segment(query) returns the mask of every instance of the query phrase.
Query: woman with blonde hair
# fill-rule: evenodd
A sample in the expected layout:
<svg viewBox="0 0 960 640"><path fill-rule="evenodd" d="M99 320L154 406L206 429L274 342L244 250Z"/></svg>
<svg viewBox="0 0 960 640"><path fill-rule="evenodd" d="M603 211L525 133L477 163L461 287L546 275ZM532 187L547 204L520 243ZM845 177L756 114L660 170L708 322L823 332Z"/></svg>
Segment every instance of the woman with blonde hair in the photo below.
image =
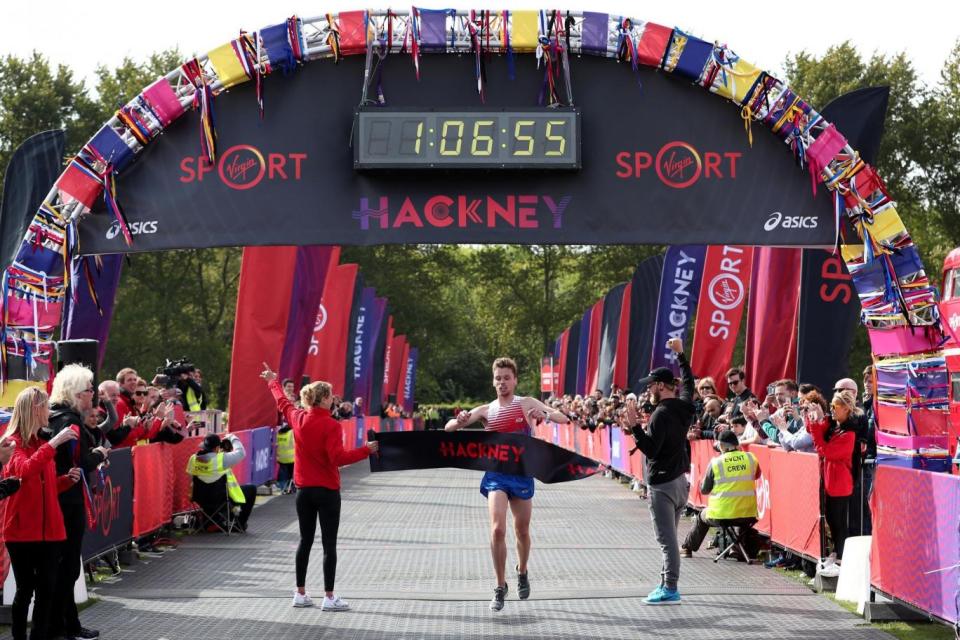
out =
<svg viewBox="0 0 960 640"><path fill-rule="evenodd" d="M16 398L12 415L5 437L15 444L13 454L4 471L6 478L19 478L21 488L9 498L3 520L3 535L16 582L16 589L12 609L12 635L15 640L27 640L27 615L31 597L34 598L33 623L30 640L44 640L53 636L49 633L60 546L66 537L62 515L56 493L71 488L80 478L80 469L72 468L59 478L56 473L54 459L58 446L77 439L78 431L65 429L45 442L37 435L47 424L49 413L47 394L41 389L32 387L22 391Z"/></svg>
<svg viewBox="0 0 960 640"><path fill-rule="evenodd" d="M300 540L296 554L296 589L292 606L297 608L314 606L313 600L306 594L305 585L309 557L319 519L323 552L323 568L325 596L321 606L322 610L340 611L349 609L349 605L333 593L337 560L336 546L340 517L341 505L339 468L363 460L378 449L378 442L367 442L366 446L348 450L343 448L343 434L340 423L332 418L330 410L333 400L331 384L319 380L305 386L300 390L301 410L287 398L275 374L265 362L261 375L267 382L279 411L294 431L294 483L297 488L296 504L300 533Z"/></svg>
<svg viewBox="0 0 960 640"><path fill-rule="evenodd" d="M49 432L55 434L76 428L78 435L75 445L58 450L55 459L57 473L61 475L78 466L84 475L92 473L107 459L108 450L100 444L96 434L87 428L82 416L92 409L95 395L93 374L91 370L79 364L69 364L62 368L54 379L50 400ZM61 546L61 555L52 613L51 634L63 635L66 640L92 640L99 637L99 632L82 627L74 598L74 585L80 576L82 543L87 524L83 484L78 482L60 494L59 499L67 539Z"/></svg>

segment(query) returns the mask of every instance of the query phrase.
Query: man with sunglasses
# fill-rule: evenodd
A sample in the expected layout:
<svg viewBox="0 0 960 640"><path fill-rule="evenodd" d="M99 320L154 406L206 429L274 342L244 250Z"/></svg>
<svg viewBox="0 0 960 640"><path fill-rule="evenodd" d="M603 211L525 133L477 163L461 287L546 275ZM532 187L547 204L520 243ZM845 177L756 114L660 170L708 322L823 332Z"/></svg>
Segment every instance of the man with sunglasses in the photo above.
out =
<svg viewBox="0 0 960 640"><path fill-rule="evenodd" d="M745 385L745 375L742 369L735 367L730 369L726 373L726 380L728 387L727 400L733 403L733 409L732 416L740 415L742 413L741 409L741 405L748 400L752 399L756 400L756 395Z"/></svg>
<svg viewBox="0 0 960 640"><path fill-rule="evenodd" d="M637 447L645 454L647 461L645 467L649 492L649 505L656 539L663 556L660 583L643 602L650 605L680 604L678 585L681 558L677 534L679 520L687 505L689 486L685 474L689 469L690 459L687 432L696 410L693 402L694 390L694 377L683 351L682 342L676 338L668 341L667 347L676 354L681 373L679 385L672 370L664 367L656 368L638 382L638 386L647 390L650 400L655 406L645 429L639 425L636 403L628 401L626 409L626 426L632 428Z"/></svg>

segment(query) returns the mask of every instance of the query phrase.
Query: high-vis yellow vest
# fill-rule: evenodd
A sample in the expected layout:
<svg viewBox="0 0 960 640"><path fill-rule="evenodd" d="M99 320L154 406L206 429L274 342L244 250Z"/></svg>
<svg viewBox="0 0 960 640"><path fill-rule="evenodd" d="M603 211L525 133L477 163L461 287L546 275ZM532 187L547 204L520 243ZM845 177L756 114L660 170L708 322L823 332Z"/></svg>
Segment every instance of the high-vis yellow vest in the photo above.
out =
<svg viewBox="0 0 960 640"><path fill-rule="evenodd" d="M224 467L223 460L224 453L219 453L209 460L200 460L195 453L188 461L186 472L209 483L215 482L225 474L229 499L238 504L245 504L246 500L241 488L231 469Z"/></svg>
<svg viewBox="0 0 960 640"><path fill-rule="evenodd" d="M706 518L720 520L747 518L756 518L758 514L755 489L754 477L759 466L754 454L734 449L712 459L711 463L714 479L714 485L709 497L709 502L706 513Z"/></svg>
<svg viewBox="0 0 960 640"><path fill-rule="evenodd" d="M186 403L189 411L194 412L202 410L200 400L193 388L188 386L185 397Z"/></svg>
<svg viewBox="0 0 960 640"><path fill-rule="evenodd" d="M283 432L278 432L277 437L277 462L283 464L289 464L294 462L295 449L293 428Z"/></svg>

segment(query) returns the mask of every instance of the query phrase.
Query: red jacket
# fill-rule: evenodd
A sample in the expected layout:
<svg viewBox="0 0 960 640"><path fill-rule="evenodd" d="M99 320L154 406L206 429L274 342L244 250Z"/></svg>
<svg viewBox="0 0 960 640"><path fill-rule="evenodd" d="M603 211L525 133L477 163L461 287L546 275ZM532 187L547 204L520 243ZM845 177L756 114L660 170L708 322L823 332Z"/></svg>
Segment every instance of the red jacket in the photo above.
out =
<svg viewBox="0 0 960 640"><path fill-rule="evenodd" d="M823 460L824 488L827 495L831 497L843 497L850 496L853 492L853 476L852 472L853 454L856 438L855 433L851 431L835 431L828 442L824 436L831 422L827 419L820 422L809 424L808 430L813 439L817 452Z"/></svg>
<svg viewBox="0 0 960 640"><path fill-rule="evenodd" d="M73 481L66 475L57 477L54 463L55 449L47 443L35 438L24 446L18 433L10 438L16 445L12 458L4 468L4 477L16 477L21 479L20 489L7 499L3 523L3 537L6 542L58 542L66 539L62 513L57 494L74 485Z"/></svg>
<svg viewBox="0 0 960 640"><path fill-rule="evenodd" d="M355 449L345 450L343 446L343 431L340 423L332 418L330 411L319 407L313 407L308 410L298 409L286 398L279 383L275 380L269 383L269 388L277 403L278 408L294 431L295 456L294 467L294 482L299 487L322 487L339 491L340 483L339 467L355 463L369 456L370 450L365 446Z"/></svg>

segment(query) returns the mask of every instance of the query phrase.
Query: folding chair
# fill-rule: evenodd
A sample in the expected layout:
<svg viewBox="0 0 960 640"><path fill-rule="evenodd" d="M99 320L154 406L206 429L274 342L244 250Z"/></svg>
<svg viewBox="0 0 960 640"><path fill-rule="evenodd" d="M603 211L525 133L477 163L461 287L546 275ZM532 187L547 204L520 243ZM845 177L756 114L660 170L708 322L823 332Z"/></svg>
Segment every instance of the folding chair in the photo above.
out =
<svg viewBox="0 0 960 640"><path fill-rule="evenodd" d="M212 526L228 536L232 533L245 533L238 521L240 506L232 503L228 495L226 477L221 478L215 483L206 483L195 477L192 480L192 498L196 508L194 514L195 526L191 528L192 533Z"/></svg>
<svg viewBox="0 0 960 640"><path fill-rule="evenodd" d="M721 531L723 538L728 542L725 548L720 549L714 558L714 562L718 562L723 559L729 556L735 549L739 550L742 557L749 566L753 561L746 549L747 539L750 534L752 527L756 522L756 518L741 518L738 519L715 521L713 522Z"/></svg>

